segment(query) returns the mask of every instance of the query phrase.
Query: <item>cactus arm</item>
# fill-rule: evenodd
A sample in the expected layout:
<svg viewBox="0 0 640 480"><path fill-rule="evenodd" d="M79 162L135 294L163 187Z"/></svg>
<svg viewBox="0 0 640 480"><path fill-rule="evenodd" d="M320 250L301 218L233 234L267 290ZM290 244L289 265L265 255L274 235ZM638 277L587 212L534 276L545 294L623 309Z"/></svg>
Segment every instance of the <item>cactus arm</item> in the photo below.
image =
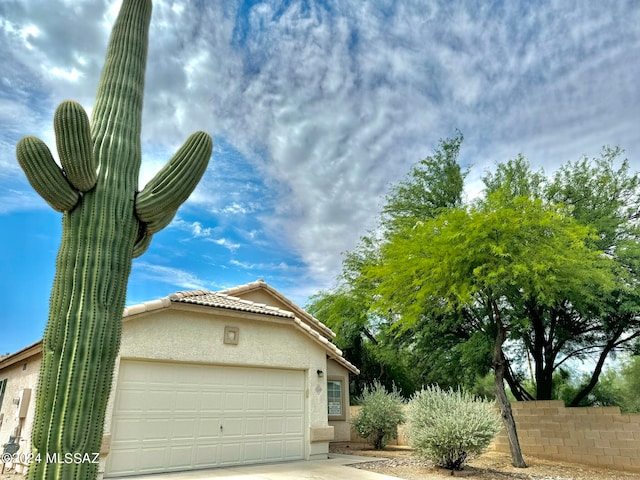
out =
<svg viewBox="0 0 640 480"><path fill-rule="evenodd" d="M54 116L54 129L56 137L58 152L63 169L69 182L81 192L87 192L95 186L97 179L97 175L93 152L93 145L89 121L85 111L81 105L73 101L65 101L59 105Z"/></svg>
<svg viewBox="0 0 640 480"><path fill-rule="evenodd" d="M52 208L60 212L71 211L79 201L80 195L69 183L63 172L55 162L49 149L43 141L33 136L28 136L21 139L16 146L16 155L19 163L26 175L28 180L32 186Z"/></svg>
<svg viewBox="0 0 640 480"><path fill-rule="evenodd" d="M153 235L163 229L170 224L178 210L174 210L169 212L163 217L145 224L143 222L139 238L138 238L134 246L133 258L136 258L143 254L148 248L150 246Z"/></svg>
<svg viewBox="0 0 640 480"><path fill-rule="evenodd" d="M165 216L146 224L141 222L140 232L133 249L133 258L136 258L142 255L149 247L151 243L153 235L163 229L170 224L178 210L168 212Z"/></svg>
<svg viewBox="0 0 640 480"><path fill-rule="evenodd" d="M150 245L152 240L152 234L146 233L148 232L143 232L136 242L133 249L132 258L137 258L147 251Z"/></svg>
<svg viewBox="0 0 640 480"><path fill-rule="evenodd" d="M160 231L170 224L177 212L177 210L167 212L163 217L160 217L146 224L146 232L149 234L154 234Z"/></svg>
<svg viewBox="0 0 640 480"><path fill-rule="evenodd" d="M192 134L166 165L162 168L137 196L136 203L136 212L139 219L143 222L149 224L163 219L171 212L175 212L180 205L186 200L195 188L205 171L212 152L213 145L211 137L202 131Z"/></svg>

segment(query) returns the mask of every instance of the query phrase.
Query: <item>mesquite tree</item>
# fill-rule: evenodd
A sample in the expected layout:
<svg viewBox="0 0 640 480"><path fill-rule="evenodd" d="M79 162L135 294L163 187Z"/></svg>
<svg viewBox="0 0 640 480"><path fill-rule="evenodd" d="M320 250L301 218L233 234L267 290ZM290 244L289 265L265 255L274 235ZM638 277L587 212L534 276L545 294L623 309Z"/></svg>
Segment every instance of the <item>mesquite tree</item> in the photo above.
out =
<svg viewBox="0 0 640 480"><path fill-rule="evenodd" d="M33 188L56 210L64 213L62 239L57 259L48 322L43 340L43 354L32 439L32 450L42 461L32 463L29 469L29 479L91 479L97 476L98 465L90 462L71 464L45 462L46 454L91 453L100 451L106 406L110 392L114 367L120 344L121 322L132 259L146 251L153 235L167 225L202 177L212 152L212 139L204 132L193 133L166 166L138 193L138 175L141 162L140 138L145 66L152 5L150 0L124 0L112 32L90 123L84 109L76 102L64 101L54 115L54 127L61 169L44 143L36 137L25 137L17 144L17 158Z"/></svg>

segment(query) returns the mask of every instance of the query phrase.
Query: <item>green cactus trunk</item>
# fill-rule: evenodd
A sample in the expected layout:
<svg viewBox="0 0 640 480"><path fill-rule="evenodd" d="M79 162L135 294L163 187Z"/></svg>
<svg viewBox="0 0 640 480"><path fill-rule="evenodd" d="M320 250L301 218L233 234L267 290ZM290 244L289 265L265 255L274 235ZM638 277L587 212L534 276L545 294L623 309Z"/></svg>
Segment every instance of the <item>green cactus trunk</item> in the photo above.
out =
<svg viewBox="0 0 640 480"><path fill-rule="evenodd" d="M58 108L54 122L58 150L63 169L58 168L46 144L34 137L24 137L17 146L17 157L31 184L53 208L64 212L62 241L58 254L48 322L43 341L43 355L32 436L32 452L36 460L29 466L28 479L68 479L89 480L97 477L99 465L90 461L101 448L105 414L120 343L122 317L132 259L146 249L153 234L168 224L179 206L193 190L205 171L212 148L211 138L203 132L195 133L141 193L137 192L141 154L140 137L145 65L152 0L125 0L112 33L90 125L82 107L73 102L65 102ZM81 461L63 462L65 454L76 454Z"/></svg>
<svg viewBox="0 0 640 480"><path fill-rule="evenodd" d="M112 374L120 343L122 316L133 246L138 231L131 213L125 216L124 202L113 199L96 189L85 196L81 205L64 217L62 241L58 255L48 323L43 340L43 352L40 382L37 391L36 411L32 437L33 454L42 461L33 463L29 469L29 479L90 479L96 477L98 465L88 462L79 464L43 461L53 454L100 452L105 413L112 382Z"/></svg>

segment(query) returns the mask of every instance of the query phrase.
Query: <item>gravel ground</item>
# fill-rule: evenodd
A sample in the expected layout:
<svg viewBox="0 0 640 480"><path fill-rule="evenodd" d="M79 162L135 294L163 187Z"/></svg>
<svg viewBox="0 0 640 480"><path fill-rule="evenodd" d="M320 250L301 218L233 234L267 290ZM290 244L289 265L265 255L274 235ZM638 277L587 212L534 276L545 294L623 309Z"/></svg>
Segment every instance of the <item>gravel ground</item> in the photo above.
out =
<svg viewBox="0 0 640 480"><path fill-rule="evenodd" d="M361 444L332 444L331 452L357 455L377 457L375 461L357 464L354 467L394 476L407 480L423 480L427 478L441 478L462 477L475 480L504 480L508 479L527 480L625 480L640 479L640 473L630 473L546 460L528 456L524 457L529 468L523 469L516 468L511 465L509 455L495 452L488 452L473 460L461 471L451 471L436 467L428 462L424 462L414 458L410 449L403 447L388 447L382 451L376 451L371 448Z"/></svg>

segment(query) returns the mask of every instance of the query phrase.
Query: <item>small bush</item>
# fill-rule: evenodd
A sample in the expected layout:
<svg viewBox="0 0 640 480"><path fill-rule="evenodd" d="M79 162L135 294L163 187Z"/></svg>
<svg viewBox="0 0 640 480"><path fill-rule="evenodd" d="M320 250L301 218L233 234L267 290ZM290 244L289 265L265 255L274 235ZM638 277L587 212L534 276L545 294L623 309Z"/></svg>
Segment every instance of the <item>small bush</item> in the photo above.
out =
<svg viewBox="0 0 640 480"><path fill-rule="evenodd" d="M480 399L458 389L445 391L436 386L431 386L411 396L408 409L408 437L410 445L418 455L429 460L442 467L453 470L460 470L466 462L484 451L501 428L501 421L494 402Z"/></svg>
<svg viewBox="0 0 640 480"><path fill-rule="evenodd" d="M368 439L375 449L382 450L391 439L397 438L397 427L404 422L404 401L400 394L395 387L390 393L376 380L372 386L366 386L362 394L358 399L361 406L359 413L352 421L353 426L360 437Z"/></svg>

